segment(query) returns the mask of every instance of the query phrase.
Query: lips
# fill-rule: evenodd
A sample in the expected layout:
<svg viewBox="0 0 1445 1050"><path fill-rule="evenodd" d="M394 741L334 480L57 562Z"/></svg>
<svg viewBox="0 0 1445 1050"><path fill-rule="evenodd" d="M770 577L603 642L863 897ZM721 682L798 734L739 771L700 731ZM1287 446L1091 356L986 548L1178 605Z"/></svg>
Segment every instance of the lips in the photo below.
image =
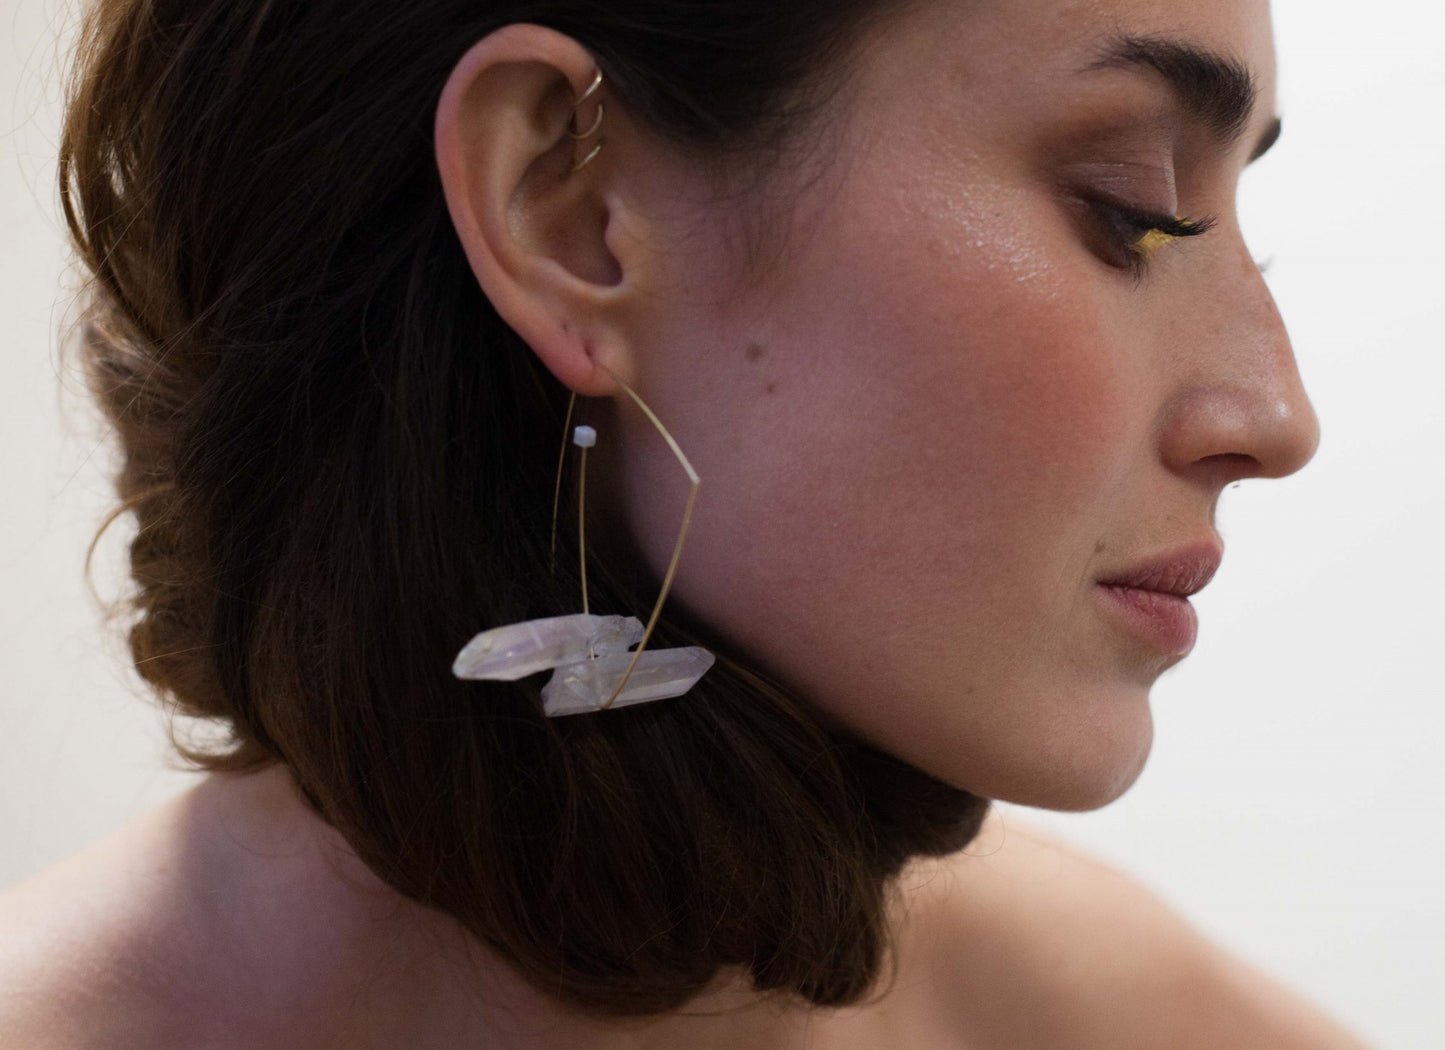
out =
<svg viewBox="0 0 1445 1050"><path fill-rule="evenodd" d="M1222 559L1221 545L1205 543L1188 548L1140 564L1120 574L1099 581L1100 593L1111 612L1128 630L1155 649L1171 656L1184 656L1193 648L1198 632L1198 617L1187 598L1206 587L1217 571Z"/></svg>
<svg viewBox="0 0 1445 1050"><path fill-rule="evenodd" d="M1104 585L1155 592L1186 598L1200 591L1212 580L1222 562L1222 550L1218 544L1200 544L1138 565L1118 575L1097 581Z"/></svg>

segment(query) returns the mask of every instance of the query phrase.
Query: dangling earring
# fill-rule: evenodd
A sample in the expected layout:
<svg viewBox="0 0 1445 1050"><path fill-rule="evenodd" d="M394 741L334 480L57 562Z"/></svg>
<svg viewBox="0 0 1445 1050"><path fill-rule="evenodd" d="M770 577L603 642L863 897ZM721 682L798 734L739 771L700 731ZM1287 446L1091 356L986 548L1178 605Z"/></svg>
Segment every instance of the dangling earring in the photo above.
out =
<svg viewBox="0 0 1445 1050"><path fill-rule="evenodd" d="M596 431L583 425L572 432L572 443L582 449L579 473L579 547L580 551L583 613L528 621L489 629L473 637L455 658L452 673L460 679L514 681L545 669L556 669L542 692L544 712L550 717L596 711L679 696L689 691L714 663L714 654L698 646L645 651L675 574L701 480L671 435L630 385L607 366L601 365L627 392L661 433L690 479L691 488L672 558L647 626L633 617L591 615L586 578L585 531L585 482L587 449L596 445ZM562 472L576 396L575 391L569 401L554 497L551 550L555 560L556 527ZM638 642L636 653L627 651Z"/></svg>

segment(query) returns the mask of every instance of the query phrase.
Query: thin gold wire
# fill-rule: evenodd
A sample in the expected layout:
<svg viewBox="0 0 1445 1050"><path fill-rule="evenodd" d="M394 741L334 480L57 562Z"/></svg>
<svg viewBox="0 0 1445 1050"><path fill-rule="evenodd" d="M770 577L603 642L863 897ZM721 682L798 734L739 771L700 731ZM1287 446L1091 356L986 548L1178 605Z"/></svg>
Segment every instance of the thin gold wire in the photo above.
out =
<svg viewBox="0 0 1445 1050"><path fill-rule="evenodd" d="M673 554L642 639L626 671L612 694L598 709L605 710L610 707L625 686L649 641L674 578L700 485L700 479L689 461L671 434L632 387L608 366L598 361L599 366L609 373L633 399L659 431L689 477L691 487ZM582 505L585 482L586 451L584 447L581 468L583 476L579 481L579 547L584 549L582 571L584 612L588 610L585 568L585 516ZM570 400L554 499L552 536L554 564L555 560L555 539L562 468L570 432L570 421L576 396L575 391Z"/></svg>
<svg viewBox="0 0 1445 1050"><path fill-rule="evenodd" d="M584 445L581 449L581 462L579 470L579 495L578 499L579 531L579 549L583 610L584 614L590 614L586 569L585 540L585 488L587 449Z"/></svg>
<svg viewBox="0 0 1445 1050"><path fill-rule="evenodd" d="M657 600L645 629L644 635L622 679L610 697L601 706L600 710L606 710L621 692L645 649L660 615L661 609L671 586L679 560L684 540L691 518L700 483L699 477L671 434L631 386L606 365L598 362L628 393L664 437L690 479L691 487L676 545Z"/></svg>
<svg viewBox="0 0 1445 1050"><path fill-rule="evenodd" d="M589 86L582 95L577 98L572 105L574 111L589 99L601 87L603 76L599 66L595 73L594 77Z"/></svg>
<svg viewBox="0 0 1445 1050"><path fill-rule="evenodd" d="M570 172L574 174L580 171L596 157L601 152L604 142L600 142L579 162L575 163Z"/></svg>
<svg viewBox="0 0 1445 1050"><path fill-rule="evenodd" d="M589 129L585 132L579 133L569 129L569 137L578 141L588 138L595 134L602 122L604 111L604 104L599 101L595 118ZM575 128L575 111L574 109L573 124Z"/></svg>
<svg viewBox="0 0 1445 1050"><path fill-rule="evenodd" d="M555 577L556 563L555 559L556 543L557 521L563 470L568 443L568 437L576 399L575 390L569 399L567 414L564 423L564 437L559 457L554 498L551 533L550 570Z"/></svg>
<svg viewBox="0 0 1445 1050"><path fill-rule="evenodd" d="M591 127L586 133L576 134L576 115L579 108L600 89L604 77L599 66L591 83L581 96L572 103L572 114L568 135L575 140L586 139L596 132L602 123L603 105L599 100L597 114ZM600 152L604 143L600 140L583 159L572 166L570 174L577 173L595 159Z"/></svg>

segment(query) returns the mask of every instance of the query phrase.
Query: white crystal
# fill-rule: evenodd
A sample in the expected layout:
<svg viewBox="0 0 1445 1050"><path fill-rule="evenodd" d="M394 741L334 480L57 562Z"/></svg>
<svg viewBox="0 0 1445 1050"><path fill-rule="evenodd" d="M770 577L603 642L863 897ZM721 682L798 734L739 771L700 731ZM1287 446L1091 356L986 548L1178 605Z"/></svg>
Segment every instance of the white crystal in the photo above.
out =
<svg viewBox="0 0 1445 1050"><path fill-rule="evenodd" d="M636 617L578 614L539 619L493 628L476 635L463 648L454 660L453 673L458 679L515 681L534 673L588 660L589 651L601 655L620 653L630 660L627 650L642 640L646 628Z"/></svg>
<svg viewBox="0 0 1445 1050"><path fill-rule="evenodd" d="M607 710L643 702L679 696L691 689L715 661L714 654L700 646L643 650L623 690ZM597 711L612 694L636 653L621 651L558 667L542 692L545 714L552 717Z"/></svg>

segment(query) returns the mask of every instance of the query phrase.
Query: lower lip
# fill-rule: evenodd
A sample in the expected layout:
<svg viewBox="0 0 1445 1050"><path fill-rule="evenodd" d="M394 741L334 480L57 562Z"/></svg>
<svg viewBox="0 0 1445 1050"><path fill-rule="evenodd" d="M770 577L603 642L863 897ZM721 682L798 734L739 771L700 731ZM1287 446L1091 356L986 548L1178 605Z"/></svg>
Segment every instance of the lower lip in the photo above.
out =
<svg viewBox="0 0 1445 1050"><path fill-rule="evenodd" d="M1185 656L1191 651L1197 638L1198 620L1196 611L1187 599L1171 594L1102 583L1101 588L1107 598L1107 602L1134 633L1166 655Z"/></svg>

